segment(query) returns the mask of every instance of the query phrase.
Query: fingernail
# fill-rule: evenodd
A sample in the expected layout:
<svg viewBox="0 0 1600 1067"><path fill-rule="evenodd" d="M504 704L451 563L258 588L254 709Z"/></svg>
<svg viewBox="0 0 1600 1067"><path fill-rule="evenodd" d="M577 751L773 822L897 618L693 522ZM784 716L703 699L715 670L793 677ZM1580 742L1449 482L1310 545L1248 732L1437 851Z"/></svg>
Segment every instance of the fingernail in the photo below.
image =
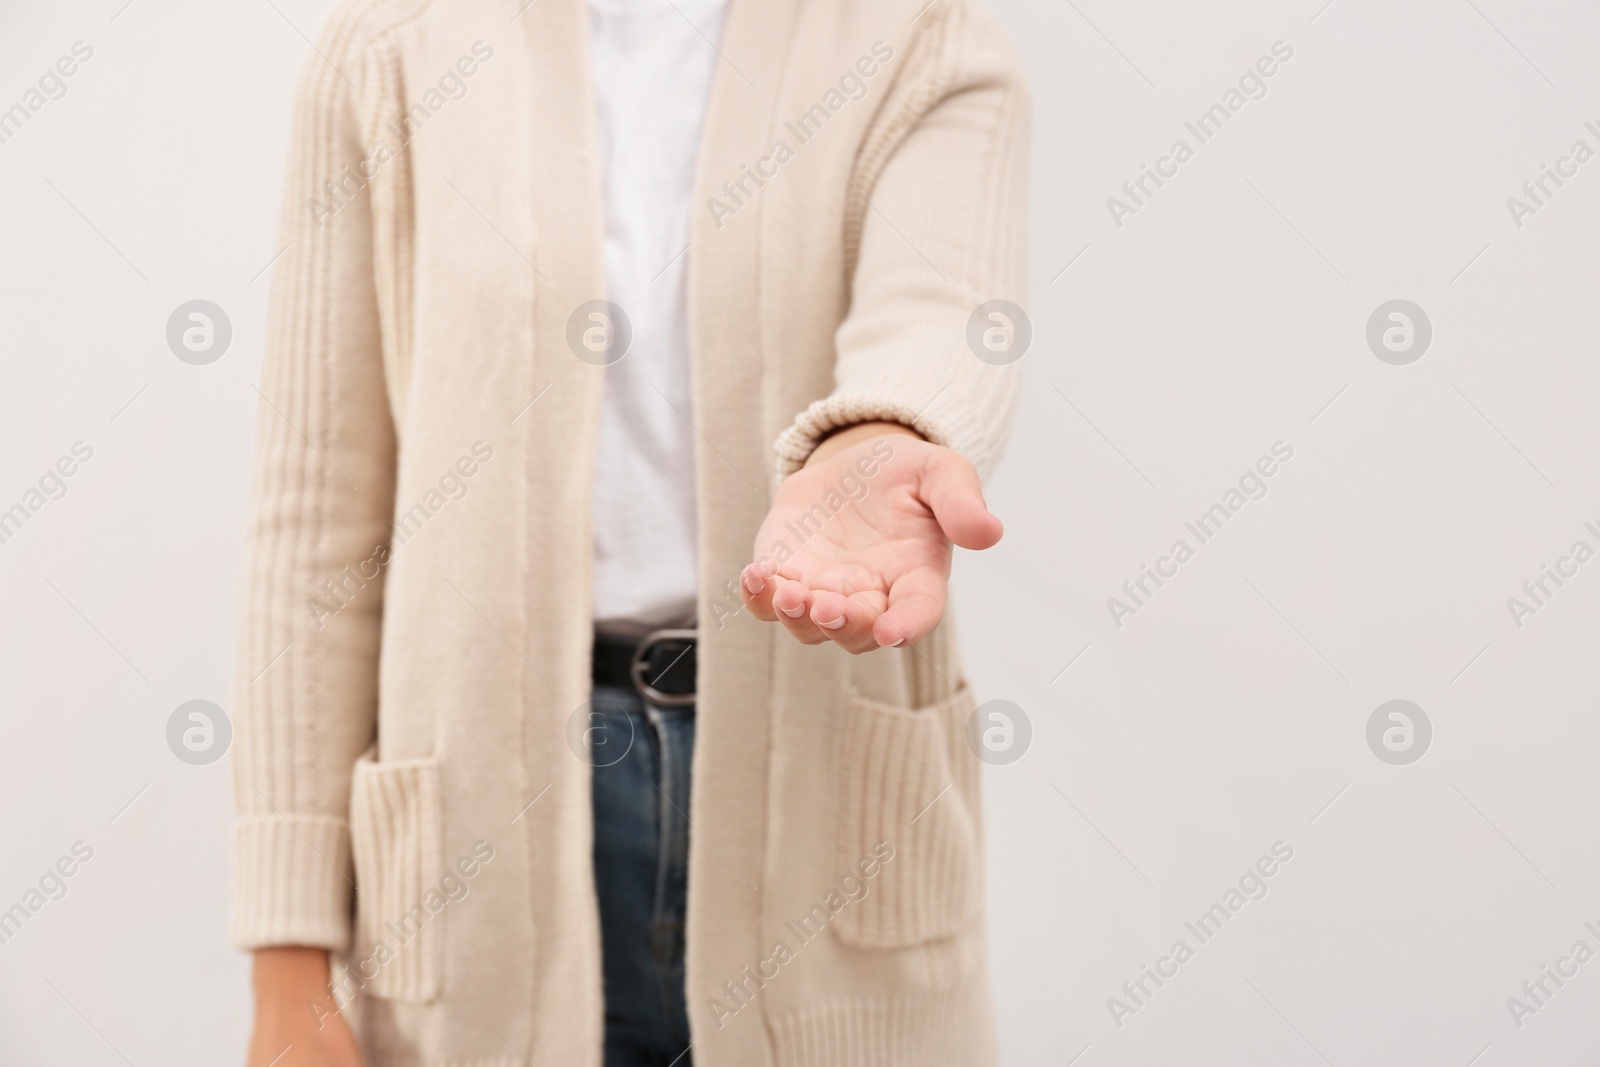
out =
<svg viewBox="0 0 1600 1067"><path fill-rule="evenodd" d="M819 622L818 625L826 629L835 630L843 627L846 622L846 618L842 616L831 622Z"/></svg>
<svg viewBox="0 0 1600 1067"><path fill-rule="evenodd" d="M792 609L784 608L778 609L791 618L799 618L804 612L804 605Z"/></svg>
<svg viewBox="0 0 1600 1067"><path fill-rule="evenodd" d="M758 595L763 592L765 588L765 584L763 580L755 574L747 572L744 577L744 585L748 592L753 595Z"/></svg>
<svg viewBox="0 0 1600 1067"><path fill-rule="evenodd" d="M901 636L891 643L884 647L896 648L905 644L905 637Z"/></svg>

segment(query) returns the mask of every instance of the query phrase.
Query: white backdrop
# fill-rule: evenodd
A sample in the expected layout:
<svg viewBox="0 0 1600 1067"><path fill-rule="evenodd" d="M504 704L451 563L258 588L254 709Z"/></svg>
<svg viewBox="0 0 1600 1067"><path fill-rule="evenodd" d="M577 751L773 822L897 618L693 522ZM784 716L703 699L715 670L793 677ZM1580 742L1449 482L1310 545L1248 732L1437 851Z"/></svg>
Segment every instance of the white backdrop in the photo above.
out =
<svg viewBox="0 0 1600 1067"><path fill-rule="evenodd" d="M957 594L971 674L982 695L1019 705L1034 734L1022 759L987 770L992 965L1006 1064L1578 1065L1600 1058L1600 963L1571 957L1576 941L1600 952L1595 635L1600 634L1600 566L1573 544L1600 550L1595 304L1600 203L1600 12L1576 2L1312 0L1295 4L992 0L1032 71L1036 110L1030 383L990 503L1009 525L999 549L959 560ZM186 700L227 701L248 458L291 84L328 0L115 0L51 4L0 7L0 110L21 102L30 115L0 143L4 389L0 393L0 506L30 513L0 544L0 680L8 743L0 750L0 910L44 901L0 950L0 1063L74 1065L238 1062L247 1025L246 960L226 947L228 763L187 766L167 746L168 717ZM165 341L172 310L199 297L225 308L235 335L226 357L206 367L179 362ZM1393 300L1409 301L1410 348L1368 344L1368 320ZM1389 700L1411 701L1409 743L1385 710L1373 743L1368 721ZM1188 127L1217 102L1237 108L1205 139ZM1219 502L1230 517L1204 540L1187 527ZM1228 921L1206 938L1186 926L1221 902Z"/></svg>

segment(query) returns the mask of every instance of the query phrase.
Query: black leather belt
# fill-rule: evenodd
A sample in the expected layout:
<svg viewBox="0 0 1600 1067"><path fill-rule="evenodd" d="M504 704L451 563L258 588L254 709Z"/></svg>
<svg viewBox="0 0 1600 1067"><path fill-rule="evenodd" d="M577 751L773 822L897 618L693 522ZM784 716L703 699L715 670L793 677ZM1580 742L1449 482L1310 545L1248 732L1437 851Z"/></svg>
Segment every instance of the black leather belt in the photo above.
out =
<svg viewBox="0 0 1600 1067"><path fill-rule="evenodd" d="M595 634L592 661L592 675L594 685L636 689L647 701L660 706L683 706L695 702L697 631L690 629L667 629L653 632L637 639L603 634Z"/></svg>

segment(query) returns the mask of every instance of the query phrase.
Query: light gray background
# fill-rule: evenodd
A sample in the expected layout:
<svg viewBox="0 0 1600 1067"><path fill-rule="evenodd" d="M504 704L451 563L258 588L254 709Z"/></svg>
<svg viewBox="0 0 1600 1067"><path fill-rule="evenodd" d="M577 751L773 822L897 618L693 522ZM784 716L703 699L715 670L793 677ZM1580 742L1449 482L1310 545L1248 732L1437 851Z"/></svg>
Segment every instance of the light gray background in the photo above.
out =
<svg viewBox="0 0 1600 1067"><path fill-rule="evenodd" d="M982 695L1025 707L1036 736L1022 761L986 772L992 962L1006 1064L1578 1065L1600 1058L1600 961L1590 963L1519 1029L1505 1001L1600 921L1596 699L1600 561L1591 562L1519 630L1505 601L1600 520L1594 319L1600 160L1592 161L1519 230L1505 202L1600 120L1600 13L1576 2L1313 0L1296 4L993 0L1031 71L1036 102L1031 353L1015 437L990 494L1010 533L997 550L960 559L956 586L971 674ZM11 905L79 838L95 856L0 954L0 1062L86 1065L238 1062L247 1026L246 961L226 947L228 765L187 766L166 748L167 716L187 699L227 700L249 447L292 82L328 0L144 0L32 5L12 0L0 12L0 107L10 106L77 39L95 56L0 154L5 385L0 394L0 507L8 507L79 438L95 455L0 553L0 670L7 742L0 750L0 910ZM1115 627L1105 603L1280 438L1295 458L1134 617ZM1138 214L1114 226L1105 200L1158 155L1280 38L1295 56ZM1158 957L1278 839L1295 857L1135 1015L1114 1024L1106 999ZM181 364L164 345L167 315L195 297L216 301L232 316L234 348L211 367ZM1372 709L1394 697L1415 700L1432 719L1433 747L1410 767L1381 763L1364 739ZM1431 316L1433 347L1410 367L1379 362L1363 337L1373 308L1402 297Z"/></svg>

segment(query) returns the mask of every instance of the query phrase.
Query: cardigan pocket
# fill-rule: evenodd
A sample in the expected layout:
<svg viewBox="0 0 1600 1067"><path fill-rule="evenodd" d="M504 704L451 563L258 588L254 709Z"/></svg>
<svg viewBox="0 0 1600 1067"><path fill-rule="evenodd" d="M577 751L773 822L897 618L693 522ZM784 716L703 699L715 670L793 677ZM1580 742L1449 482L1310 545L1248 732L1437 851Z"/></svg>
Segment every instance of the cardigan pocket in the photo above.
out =
<svg viewBox="0 0 1600 1067"><path fill-rule="evenodd" d="M957 935L971 924L978 906L980 845L976 799L976 764L963 740L966 721L974 706L971 690L963 683L947 698L917 710L898 707L856 696L852 697L840 766L842 774L838 862L844 870L862 875L866 894L842 909L834 922L840 940L858 948L879 949L906 947Z"/></svg>
<svg viewBox="0 0 1600 1067"><path fill-rule="evenodd" d="M352 785L351 814L352 849L357 878L356 941L351 967L365 992L388 999L424 1003L438 998L443 980L440 963L443 915L438 883L443 871L441 843L442 815L437 761L431 758L388 762L375 762L368 753L357 762Z"/></svg>

